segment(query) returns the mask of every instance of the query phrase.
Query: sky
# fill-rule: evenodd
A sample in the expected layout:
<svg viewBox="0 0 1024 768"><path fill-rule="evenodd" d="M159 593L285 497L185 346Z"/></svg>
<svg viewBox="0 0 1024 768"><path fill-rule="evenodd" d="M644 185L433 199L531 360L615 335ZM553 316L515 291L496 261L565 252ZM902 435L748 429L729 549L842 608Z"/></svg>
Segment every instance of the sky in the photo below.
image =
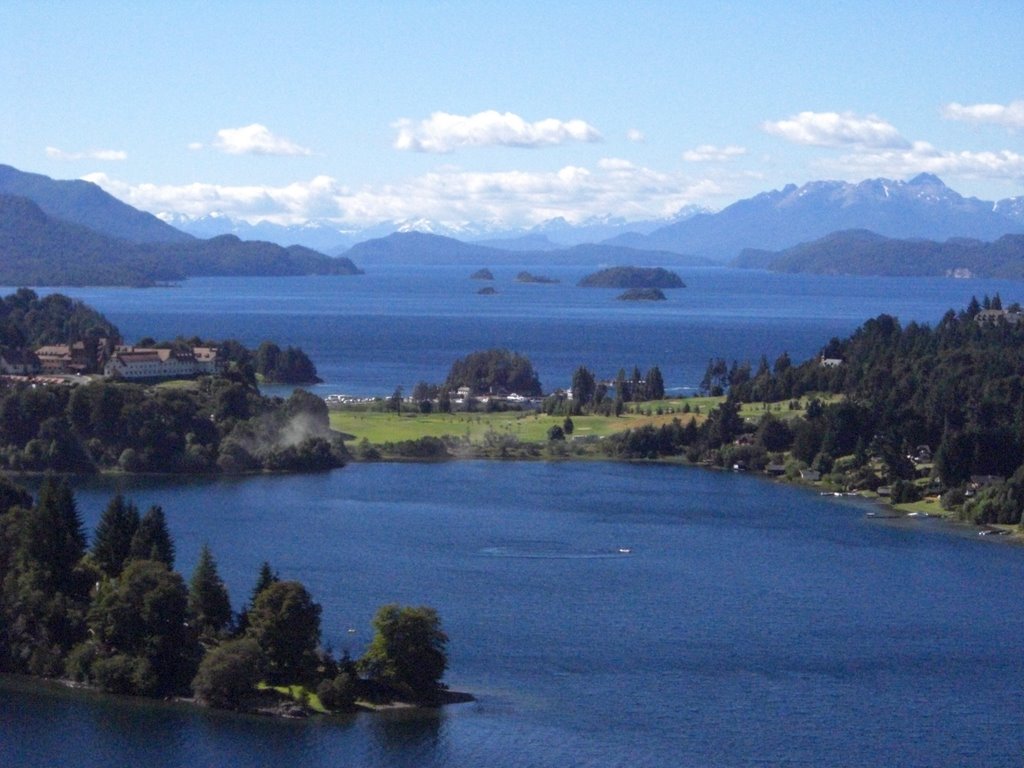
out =
<svg viewBox="0 0 1024 768"><path fill-rule="evenodd" d="M821 179L909 178L921 172L933 172L960 193L988 200L1024 195L1024 0L976 2L561 2L206 2L0 1L0 163L61 179L85 178L144 211L202 216L215 212L246 220L298 224L317 219L353 229L393 220L524 228L558 216L573 222L606 216L635 220L667 217L692 204L717 209L764 191Z"/></svg>

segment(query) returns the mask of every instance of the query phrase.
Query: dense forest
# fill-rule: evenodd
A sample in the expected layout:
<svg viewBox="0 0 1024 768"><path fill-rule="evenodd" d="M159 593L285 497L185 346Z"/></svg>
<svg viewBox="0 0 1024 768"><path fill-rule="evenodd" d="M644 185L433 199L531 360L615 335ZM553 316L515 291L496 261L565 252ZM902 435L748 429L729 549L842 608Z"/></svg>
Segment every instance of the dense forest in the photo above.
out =
<svg viewBox="0 0 1024 768"><path fill-rule="evenodd" d="M935 327L912 322L904 326L887 314L870 320L847 339L831 339L818 356L796 366L784 353L771 365L763 357L756 367L712 359L702 386L710 392L728 392L727 400L700 425L690 422L628 431L608 438L606 451L624 458L686 455L691 461L760 469L785 462L789 473L808 467L839 488L851 490L887 488L895 501L911 501L926 492L943 492L943 503L965 519L980 523L1020 523L1024 504L1024 325L1015 312L1004 313L998 295L958 312L950 310ZM764 415L756 426L739 417L739 403L764 403ZM769 404L789 401L795 409L802 398L807 405L804 415L793 419L770 408Z"/></svg>
<svg viewBox="0 0 1024 768"><path fill-rule="evenodd" d="M14 293L0 299L0 350L7 348L35 348L41 345L71 343L90 338L108 338L116 342L120 341L120 335L116 327L98 312L81 302L60 294L51 294L40 299L34 291L22 287Z"/></svg>
<svg viewBox="0 0 1024 768"><path fill-rule="evenodd" d="M142 515L130 500L117 494L103 511L90 547L71 488L49 475L35 498L0 476L0 671L68 679L109 692L148 696L194 696L199 702L219 707L274 712L293 710L272 686L302 686L306 705L326 711L352 710L357 700L435 703L443 697L447 637L433 608L384 605L373 618L374 637L362 659L335 658L321 647L320 607L301 583L282 579L265 562L243 611L236 615L212 554L204 545L188 583L174 568L175 548L162 508L154 505Z"/></svg>
<svg viewBox="0 0 1024 768"><path fill-rule="evenodd" d="M517 393L524 396L537 396L541 394L541 384L532 364L528 358L505 349L493 349L475 352L453 363L442 389L452 392L462 387L468 387L472 396L491 393Z"/></svg>
<svg viewBox="0 0 1024 768"><path fill-rule="evenodd" d="M230 375L202 378L194 388L166 388L102 381L74 386L37 387L22 383L0 388L0 468L12 471L48 471L82 474L108 470L169 473L243 473L261 471L318 471L342 466L348 457L342 441L329 430L327 406L322 399L299 389L286 400L264 397L251 384Z"/></svg>
<svg viewBox="0 0 1024 768"><path fill-rule="evenodd" d="M761 268L779 272L895 276L938 276L953 275L1018 279L1024 278L1024 235L1008 234L989 242L966 238L952 238L944 242L921 239L900 239L888 238L866 230L847 230L832 233L825 237L776 252L751 249L744 250L736 260L736 266L747 268Z"/></svg>
<svg viewBox="0 0 1024 768"><path fill-rule="evenodd" d="M342 441L329 429L327 408L322 399L299 389L286 400L261 396L257 386L258 376L265 381L300 382L317 381L315 366L301 350L265 342L253 352L236 341L206 341L196 338L161 342L143 338L139 346L195 347L210 346L219 348L227 364L224 375L202 377L189 387L163 387L96 379L71 385L41 385L29 380L0 380L0 470L88 473L105 470L182 473L321 470L341 466L348 457ZM121 339L118 330L101 315L80 302L55 294L40 299L32 290L22 289L0 300L0 349L77 341L90 338Z"/></svg>

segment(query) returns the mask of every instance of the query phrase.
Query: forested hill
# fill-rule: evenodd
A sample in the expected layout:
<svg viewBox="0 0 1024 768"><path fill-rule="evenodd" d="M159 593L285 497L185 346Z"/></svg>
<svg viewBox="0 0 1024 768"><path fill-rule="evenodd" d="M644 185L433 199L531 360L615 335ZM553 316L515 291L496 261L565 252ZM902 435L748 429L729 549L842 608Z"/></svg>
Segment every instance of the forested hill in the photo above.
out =
<svg viewBox="0 0 1024 768"><path fill-rule="evenodd" d="M192 240L192 236L172 227L151 214L138 210L114 197L95 184L82 180L55 180L44 175L24 172L7 165L0 165L0 194L19 196L30 199L49 216L59 220L86 227L98 233L132 242L186 242Z"/></svg>
<svg viewBox="0 0 1024 768"><path fill-rule="evenodd" d="M7 348L35 348L43 345L72 343L89 338L108 338L115 342L121 341L118 329L100 313L82 302L60 294L53 294L40 298L31 290L23 288L14 293L0 299L0 350Z"/></svg>
<svg viewBox="0 0 1024 768"><path fill-rule="evenodd" d="M849 338L831 340L820 356L796 366L781 358L771 371L764 361L754 376L733 382L730 393L739 400L751 402L796 398L809 393L833 393L846 396L842 404L825 409L815 427L811 446L803 452L809 458L821 452L831 459L885 445L898 457L926 444L934 452L937 475L946 489L964 484L971 475L1012 476L1024 462L1024 327L1017 312L1002 313L998 298L989 304L996 309L986 312L977 301L959 313L950 310L935 327L913 323L904 326L887 314L868 321ZM1016 521L1024 504L1023 494Z"/></svg>
<svg viewBox="0 0 1024 768"><path fill-rule="evenodd" d="M176 243L134 243L109 237L82 226L53 218L27 198L0 194L0 285L114 285L143 286L195 276L275 276L321 274L357 274L361 271L346 257L333 258L300 246L284 247L264 242L244 242L233 236L224 236L208 240L187 239Z"/></svg>
<svg viewBox="0 0 1024 768"><path fill-rule="evenodd" d="M743 250L736 262L737 267L760 268L778 272L888 276L955 276L1024 279L1024 234L1007 234L993 242L961 238L950 239L946 241L892 239L864 230L846 230L781 251Z"/></svg>

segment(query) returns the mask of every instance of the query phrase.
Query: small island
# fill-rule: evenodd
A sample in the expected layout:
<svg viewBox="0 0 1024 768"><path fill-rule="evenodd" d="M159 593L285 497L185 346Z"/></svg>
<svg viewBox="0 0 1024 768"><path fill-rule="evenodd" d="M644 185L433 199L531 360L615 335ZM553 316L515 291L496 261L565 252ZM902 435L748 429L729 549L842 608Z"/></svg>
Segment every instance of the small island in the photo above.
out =
<svg viewBox="0 0 1024 768"><path fill-rule="evenodd" d="M616 298L622 301L665 301L667 297L659 288L630 288Z"/></svg>
<svg viewBox="0 0 1024 768"><path fill-rule="evenodd" d="M516 277L516 281L521 283L544 284L556 284L560 282L558 279L540 275L535 275L527 271L520 271Z"/></svg>
<svg viewBox="0 0 1024 768"><path fill-rule="evenodd" d="M4 566L4 587L0 594L0 672L48 678L109 693L181 699L201 705L290 718L396 706L435 706L473 699L470 695L450 691L441 681L448 664L447 639L436 610L428 606L381 605L372 621L374 635L361 658L336 657L321 638L321 607L301 582L283 579L264 561L250 597L236 614L210 548L203 545L189 580L174 568L176 550L162 507L153 504L144 514L120 493L112 498L99 519L90 545L69 482L47 475L35 499L25 490L0 475L0 561Z"/></svg>
<svg viewBox="0 0 1024 768"><path fill-rule="evenodd" d="M493 287L489 285L478 290L477 293L480 295L487 295L485 296L495 295L499 292Z"/></svg>
<svg viewBox="0 0 1024 768"><path fill-rule="evenodd" d="M495 280L493 273L487 268L482 268L470 275L470 279L477 280Z"/></svg>
<svg viewBox="0 0 1024 768"><path fill-rule="evenodd" d="M660 267L650 268L627 266L604 269L585 277L578 282L578 287L585 287L631 289L663 289L684 288L685 284L678 274Z"/></svg>

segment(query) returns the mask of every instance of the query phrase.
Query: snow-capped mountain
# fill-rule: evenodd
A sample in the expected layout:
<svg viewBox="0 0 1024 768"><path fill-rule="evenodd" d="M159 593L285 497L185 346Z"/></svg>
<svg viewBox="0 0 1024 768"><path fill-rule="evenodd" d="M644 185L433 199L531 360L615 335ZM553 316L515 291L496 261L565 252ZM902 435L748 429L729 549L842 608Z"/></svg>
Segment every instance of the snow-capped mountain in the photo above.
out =
<svg viewBox="0 0 1024 768"><path fill-rule="evenodd" d="M873 179L854 184L840 181L816 181L801 186L791 185L739 201L714 214L700 214L642 235L623 235L605 242L613 244L699 255L723 261L734 258L744 249L780 250L842 230L864 229L892 238L926 238L940 241L952 237L969 237L990 242L1005 234L1024 232L1024 219L1019 198L994 203L961 196L932 174L921 174L907 181Z"/></svg>

